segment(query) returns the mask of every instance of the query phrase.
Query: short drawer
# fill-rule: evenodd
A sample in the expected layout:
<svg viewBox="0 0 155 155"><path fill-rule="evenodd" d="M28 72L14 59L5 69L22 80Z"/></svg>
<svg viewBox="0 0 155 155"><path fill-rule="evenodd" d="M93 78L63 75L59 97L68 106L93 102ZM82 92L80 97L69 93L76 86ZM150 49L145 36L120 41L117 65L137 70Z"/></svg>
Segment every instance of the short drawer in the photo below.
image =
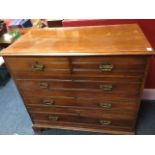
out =
<svg viewBox="0 0 155 155"><path fill-rule="evenodd" d="M30 97L24 97L24 99L26 106L35 107L76 107L86 109L99 109L111 111L115 110L120 111L137 111L137 110L139 106L139 100L134 100L130 99L126 100L116 99L115 98L109 99L90 98L83 98L65 97L51 97L37 96L34 96Z"/></svg>
<svg viewBox="0 0 155 155"><path fill-rule="evenodd" d="M128 120L122 119L110 119L104 118L100 119L87 117L74 116L66 115L47 114L35 113L31 113L31 116L34 123L39 123L40 121L40 125L42 121L42 123L47 123L49 125L67 125L71 124L82 125L89 125L92 127L90 128L97 127L101 128L108 127L116 127L129 128L133 128L134 124L134 121L129 119Z"/></svg>
<svg viewBox="0 0 155 155"><path fill-rule="evenodd" d="M55 75L60 76L65 75L69 75L70 73L70 71L68 57L5 57L5 60L11 72L15 78L19 79L32 78L50 78Z"/></svg>
<svg viewBox="0 0 155 155"><path fill-rule="evenodd" d="M98 77L104 77L109 75L112 76L139 76L144 74L144 70L145 66L147 63L147 57L141 56L133 56L135 57L129 56L94 56L90 57L74 57L72 58L73 70L72 74L78 76Z"/></svg>

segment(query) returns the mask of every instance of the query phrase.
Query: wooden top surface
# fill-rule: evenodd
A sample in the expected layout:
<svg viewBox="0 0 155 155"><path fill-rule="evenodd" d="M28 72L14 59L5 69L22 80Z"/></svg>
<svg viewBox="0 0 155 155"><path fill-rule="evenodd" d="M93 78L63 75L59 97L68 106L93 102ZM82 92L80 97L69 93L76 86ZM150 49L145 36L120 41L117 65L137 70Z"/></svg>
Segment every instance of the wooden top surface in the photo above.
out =
<svg viewBox="0 0 155 155"><path fill-rule="evenodd" d="M6 56L24 56L22 55L29 56L65 56L88 55L145 55L150 55L154 53L152 48L141 30L137 24L126 24L122 25L100 26L71 27L63 28L41 29L33 29L19 39L10 46L0 52L1 55Z"/></svg>

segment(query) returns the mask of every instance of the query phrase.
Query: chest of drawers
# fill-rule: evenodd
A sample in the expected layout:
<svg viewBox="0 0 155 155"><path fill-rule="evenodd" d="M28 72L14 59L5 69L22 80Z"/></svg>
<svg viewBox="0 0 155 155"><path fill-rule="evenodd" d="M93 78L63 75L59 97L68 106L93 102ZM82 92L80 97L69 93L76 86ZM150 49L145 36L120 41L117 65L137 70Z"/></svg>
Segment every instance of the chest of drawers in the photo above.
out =
<svg viewBox="0 0 155 155"><path fill-rule="evenodd" d="M133 134L135 130L136 121L139 109L140 102L142 94L150 56L155 53L140 29L136 24L131 24L129 25L101 26L92 27L41 29L35 29L30 31L1 53L22 97L28 112L32 120L34 129L57 128L90 131L113 134Z"/></svg>

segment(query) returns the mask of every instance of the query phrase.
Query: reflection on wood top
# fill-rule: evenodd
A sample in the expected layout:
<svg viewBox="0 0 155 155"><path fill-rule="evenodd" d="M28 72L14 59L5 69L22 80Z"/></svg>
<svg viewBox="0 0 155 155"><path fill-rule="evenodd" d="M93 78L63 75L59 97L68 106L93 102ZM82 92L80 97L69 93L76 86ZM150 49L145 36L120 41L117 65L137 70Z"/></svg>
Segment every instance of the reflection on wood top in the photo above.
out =
<svg viewBox="0 0 155 155"><path fill-rule="evenodd" d="M88 55L137 55L142 54L146 55L153 54L152 48L141 30L137 24L126 24L122 25L100 26L75 27L60 28L44 29L33 29L31 30L6 49L1 52L1 55L10 56L18 55L20 56L24 55L31 56L35 55L44 56L65 56Z"/></svg>

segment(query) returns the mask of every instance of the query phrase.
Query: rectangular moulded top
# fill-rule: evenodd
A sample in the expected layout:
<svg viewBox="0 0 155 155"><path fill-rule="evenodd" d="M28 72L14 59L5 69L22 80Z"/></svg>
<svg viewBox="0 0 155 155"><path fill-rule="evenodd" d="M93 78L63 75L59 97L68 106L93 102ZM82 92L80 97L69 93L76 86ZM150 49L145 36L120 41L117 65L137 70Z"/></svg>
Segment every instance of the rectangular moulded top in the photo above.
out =
<svg viewBox="0 0 155 155"><path fill-rule="evenodd" d="M22 36L20 38L7 48L1 51L0 55L5 56L80 56L103 55L151 55L155 53L145 36L140 28L137 24L123 24L121 25L99 26L72 27L58 28L31 29L29 32Z"/></svg>

